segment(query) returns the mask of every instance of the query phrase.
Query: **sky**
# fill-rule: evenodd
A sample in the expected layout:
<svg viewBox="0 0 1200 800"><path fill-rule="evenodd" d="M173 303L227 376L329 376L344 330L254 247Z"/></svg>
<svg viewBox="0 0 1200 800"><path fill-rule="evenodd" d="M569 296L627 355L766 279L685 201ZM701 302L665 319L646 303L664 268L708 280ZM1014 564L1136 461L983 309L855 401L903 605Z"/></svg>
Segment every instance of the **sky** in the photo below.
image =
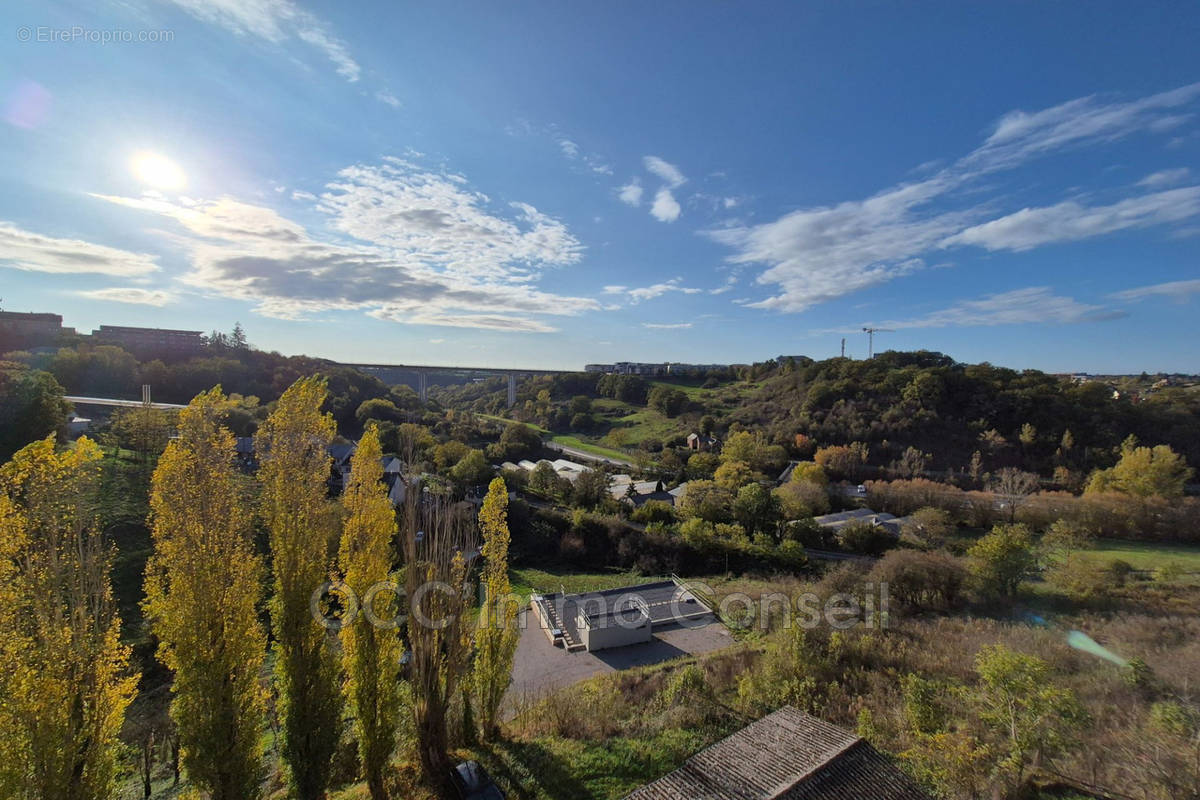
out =
<svg viewBox="0 0 1200 800"><path fill-rule="evenodd" d="M0 32L0 296L5 311L53 311L84 333L103 323L227 331L239 320L258 348L358 362L576 369L617 360L746 363L783 355L867 356L866 327L876 327L875 349L938 350L961 360L1061 372L1200 372L1200 6L1194 3L890 2L352 2L273 0L92 0L7 4Z"/></svg>

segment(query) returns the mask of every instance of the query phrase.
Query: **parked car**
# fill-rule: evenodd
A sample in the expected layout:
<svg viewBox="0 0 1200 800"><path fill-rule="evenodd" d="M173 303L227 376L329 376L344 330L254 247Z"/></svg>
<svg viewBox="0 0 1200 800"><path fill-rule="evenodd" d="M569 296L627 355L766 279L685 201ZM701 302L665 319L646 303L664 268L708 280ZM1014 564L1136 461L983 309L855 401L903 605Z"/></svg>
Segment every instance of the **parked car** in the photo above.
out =
<svg viewBox="0 0 1200 800"><path fill-rule="evenodd" d="M483 767L477 761L471 760L459 764L450 774L461 800L505 800L505 795L491 778Z"/></svg>

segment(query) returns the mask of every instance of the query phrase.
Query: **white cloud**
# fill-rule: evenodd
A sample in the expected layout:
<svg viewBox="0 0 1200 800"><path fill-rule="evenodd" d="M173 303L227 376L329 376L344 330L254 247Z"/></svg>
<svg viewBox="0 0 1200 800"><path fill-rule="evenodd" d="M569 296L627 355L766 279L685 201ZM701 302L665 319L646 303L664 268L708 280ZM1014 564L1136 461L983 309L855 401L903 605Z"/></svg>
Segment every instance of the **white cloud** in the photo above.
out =
<svg viewBox="0 0 1200 800"><path fill-rule="evenodd" d="M175 296L169 292L161 290L150 290L133 287L115 287L103 289L77 292L77 294L86 298L105 301L156 306L160 307L175 301Z"/></svg>
<svg viewBox="0 0 1200 800"><path fill-rule="evenodd" d="M693 327L693 323L688 322L686 323L642 323L642 326L649 329L671 330L680 329L687 329Z"/></svg>
<svg viewBox="0 0 1200 800"><path fill-rule="evenodd" d="M159 269L154 256L117 249L82 240L51 237L25 230L12 223L0 221L0 265L27 271L67 274L72 273L92 273L126 277L145 274Z"/></svg>
<svg viewBox="0 0 1200 800"><path fill-rule="evenodd" d="M680 215L682 209L669 188L664 187L658 190L650 210L651 215L662 222L674 222Z"/></svg>
<svg viewBox="0 0 1200 800"><path fill-rule="evenodd" d="M1001 218L968 228L946 239L944 245L964 244L980 246L992 251L1001 250L1023 251L1047 244L1079 240L1122 230L1179 221L1200 213L1200 187L1187 187L1124 200L1111 205L1087 207L1073 201L1042 208L1027 208Z"/></svg>
<svg viewBox="0 0 1200 800"><path fill-rule="evenodd" d="M1130 102L1103 103L1089 96L1037 112L1013 112L1000 119L991 135L971 153L923 180L891 186L866 199L800 209L769 222L753 225L738 222L703 234L733 249L731 264L765 264L756 282L777 288L774 295L748 305L794 312L923 270L927 254L949 244L972 244L1017 249L1099 235L1114 230L1173 222L1196 214L1195 189L1178 189L1179 194L1147 195L1107 206L1087 207L1074 203L1021 211L987 222L994 213L989 204L974 199L971 183L992 172L1008 169L1051 152L1124 138L1140 131L1155 131L1170 127L1181 109L1200 98L1200 83Z"/></svg>
<svg viewBox="0 0 1200 800"><path fill-rule="evenodd" d="M946 327L985 326L1050 323L1069 324L1113 319L1125 315L1100 306L1084 304L1071 298L1057 295L1048 287L1031 287L987 296L981 299L961 301L947 308L916 318L870 323L874 327L901 329Z"/></svg>
<svg viewBox="0 0 1200 800"><path fill-rule="evenodd" d="M628 205L635 207L640 205L644 190L637 178L633 178L629 183L624 186L620 187L618 196L621 201Z"/></svg>
<svg viewBox="0 0 1200 800"><path fill-rule="evenodd" d="M446 341L444 338L432 338L428 340L430 344L440 344Z"/></svg>
<svg viewBox="0 0 1200 800"><path fill-rule="evenodd" d="M335 66L337 73L351 82L358 81L362 69L350 55L344 43L330 33L325 23L309 12L300 8L290 0L170 0L193 16L205 22L223 27L240 36L255 36L278 46L290 39L297 39L321 51Z"/></svg>
<svg viewBox="0 0 1200 800"><path fill-rule="evenodd" d="M382 319L413 324L540 332L555 328L529 315L573 315L601 308L594 299L545 293L534 287L542 269L572 265L581 258L582 246L562 223L523 203L493 204L487 196L469 188L462 176L429 172L396 158L379 165L358 165L342 170L321 196L316 208L327 216L331 227L354 240L328 241L268 208L225 197L190 208L151 198L102 197L108 201L175 219L187 233L174 237L191 253L191 268L182 281L207 291L256 303L259 314L291 319L327 310L360 310Z"/></svg>
<svg viewBox="0 0 1200 800"><path fill-rule="evenodd" d="M1177 184L1186 180L1190 174L1190 170L1186 167L1182 167L1159 171L1151 174L1139 181L1138 185L1153 188L1157 188Z"/></svg>
<svg viewBox="0 0 1200 800"><path fill-rule="evenodd" d="M565 156L572 159L578 157L579 153L579 146L574 142L569 139L564 138L559 140L559 146Z"/></svg>
<svg viewBox="0 0 1200 800"><path fill-rule="evenodd" d="M643 158L643 163L646 170L657 176L667 184L668 188L674 189L686 182L686 178L678 167L656 156L648 155Z"/></svg>
<svg viewBox="0 0 1200 800"><path fill-rule="evenodd" d="M1183 300L1193 294L1200 293L1200 279L1193 279L1168 282L1139 287L1114 293L1109 297L1125 301L1137 301L1149 298L1162 297L1177 300Z"/></svg>
<svg viewBox="0 0 1200 800"><path fill-rule="evenodd" d="M393 108L398 108L402 107L402 103L393 93L386 89L382 89L376 92L375 97L381 102Z"/></svg>
<svg viewBox="0 0 1200 800"><path fill-rule="evenodd" d="M681 277L676 277L666 281L654 284L650 286L631 289L625 286L606 286L603 291L607 294L627 294L631 302L635 304L658 297L671 292L677 292L689 295L701 293L703 289L683 286Z"/></svg>

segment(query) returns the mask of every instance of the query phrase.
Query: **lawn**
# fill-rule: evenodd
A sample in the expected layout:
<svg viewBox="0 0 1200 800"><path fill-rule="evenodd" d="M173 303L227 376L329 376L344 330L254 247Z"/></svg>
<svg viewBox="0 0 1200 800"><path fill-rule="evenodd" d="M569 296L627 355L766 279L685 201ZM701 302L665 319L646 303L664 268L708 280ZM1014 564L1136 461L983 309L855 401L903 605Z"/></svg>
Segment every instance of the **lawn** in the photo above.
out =
<svg viewBox="0 0 1200 800"><path fill-rule="evenodd" d="M1082 553L1083 557L1103 563L1118 559L1127 562L1137 570L1153 570L1167 564L1178 564L1186 573L1200 574L1200 546L1173 545L1104 539L1100 539L1093 548Z"/></svg>
<svg viewBox="0 0 1200 800"><path fill-rule="evenodd" d="M512 591L524 598L535 592L540 593L555 593L564 590L569 593L576 593L618 588L662 579L641 575L631 571L624 571L615 569L597 572L548 571L534 568L516 568L510 570L509 574Z"/></svg>

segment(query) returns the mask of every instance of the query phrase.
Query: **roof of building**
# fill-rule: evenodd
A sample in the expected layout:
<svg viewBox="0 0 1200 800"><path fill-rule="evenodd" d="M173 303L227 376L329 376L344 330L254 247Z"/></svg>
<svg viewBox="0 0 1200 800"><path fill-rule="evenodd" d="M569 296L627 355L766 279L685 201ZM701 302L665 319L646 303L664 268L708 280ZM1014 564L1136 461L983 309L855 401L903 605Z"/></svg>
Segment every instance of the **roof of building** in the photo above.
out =
<svg viewBox="0 0 1200 800"><path fill-rule="evenodd" d="M625 800L865 800L928 800L928 796L870 744L851 733L787 705L693 756L675 771L630 793Z"/></svg>

